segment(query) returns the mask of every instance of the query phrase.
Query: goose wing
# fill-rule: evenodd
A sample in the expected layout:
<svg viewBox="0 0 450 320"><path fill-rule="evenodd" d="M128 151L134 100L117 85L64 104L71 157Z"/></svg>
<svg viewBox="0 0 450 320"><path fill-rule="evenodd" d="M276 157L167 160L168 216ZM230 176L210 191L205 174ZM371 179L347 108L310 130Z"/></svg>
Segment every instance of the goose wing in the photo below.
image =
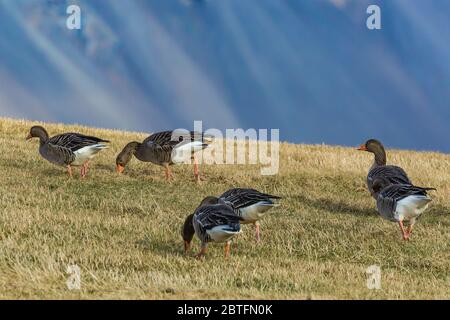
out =
<svg viewBox="0 0 450 320"><path fill-rule="evenodd" d="M105 147L104 143L110 142L109 141L94 137L90 136L86 136L81 134L75 133L66 133L59 135L55 136L49 139L40 149L41 154L48 160L53 163L61 165L65 165L70 164L75 161L76 157L76 152L81 149L87 147L92 146L93 148L98 147Z"/></svg>
<svg viewBox="0 0 450 320"><path fill-rule="evenodd" d="M219 197L223 202L231 204L234 209L238 209L247 207L253 205L262 201L267 201L271 203L276 199L280 199L281 197L259 192L258 190L252 189L235 188L227 191Z"/></svg>
<svg viewBox="0 0 450 320"><path fill-rule="evenodd" d="M53 137L48 140L48 144L61 149L66 149L67 151L74 152L82 148L99 144L103 143L107 143L110 141L101 139L96 137L83 135L78 133L67 133L59 135Z"/></svg>
<svg viewBox="0 0 450 320"><path fill-rule="evenodd" d="M143 145L149 150L153 150L151 152L157 155L159 162L170 162L170 156L173 149L178 142L172 140L172 131L165 131L161 132L158 132L151 135L143 141Z"/></svg>
<svg viewBox="0 0 450 320"><path fill-rule="evenodd" d="M395 166L379 166L369 171L368 177L368 181L374 182L377 178L382 179L391 184L412 184L407 174L401 167Z"/></svg>
<svg viewBox="0 0 450 320"><path fill-rule="evenodd" d="M237 215L235 213L232 208L226 205L220 204L215 205L204 206L197 209L194 215L195 219L202 229L209 230L215 227L220 226L230 226L231 228L235 228L239 226L242 219Z"/></svg>
<svg viewBox="0 0 450 320"><path fill-rule="evenodd" d="M161 131L163 132L158 132L153 134L146 138L143 142L144 144L149 143L161 146L170 145L176 145L177 141L173 141L173 131Z"/></svg>
<svg viewBox="0 0 450 320"><path fill-rule="evenodd" d="M427 191L436 190L435 188L429 188L419 187L407 184L402 184L398 185L392 185L386 188L381 191L379 196L386 199L392 199L396 201L399 201L409 196L418 195L427 196Z"/></svg>
<svg viewBox="0 0 450 320"><path fill-rule="evenodd" d="M370 170L367 177L367 182L368 188L372 196L377 199L379 192L386 187L391 185L400 184L407 184L411 185L412 183L406 173L403 169L397 166L379 166Z"/></svg>
<svg viewBox="0 0 450 320"><path fill-rule="evenodd" d="M190 159L192 153L203 149L208 146L206 137L207 136L200 132L189 132L182 130L175 130L173 131L164 131L153 134L143 141L144 145L157 160L160 163L177 163L182 162L186 159Z"/></svg>
<svg viewBox="0 0 450 320"><path fill-rule="evenodd" d="M422 196L427 197L427 191L436 189L432 188L427 188L419 187L408 184L398 184L396 185L391 185L385 188L378 194L377 203L378 210L382 216L390 220L393 220L397 205L398 202L410 196Z"/></svg>
<svg viewBox="0 0 450 320"><path fill-rule="evenodd" d="M182 144L197 141L205 143L209 142L212 137L201 132L193 131L189 132L182 130L174 130L172 131L166 131L155 133L146 138L143 143L146 144L158 145L162 148L168 148L172 149L176 146Z"/></svg>

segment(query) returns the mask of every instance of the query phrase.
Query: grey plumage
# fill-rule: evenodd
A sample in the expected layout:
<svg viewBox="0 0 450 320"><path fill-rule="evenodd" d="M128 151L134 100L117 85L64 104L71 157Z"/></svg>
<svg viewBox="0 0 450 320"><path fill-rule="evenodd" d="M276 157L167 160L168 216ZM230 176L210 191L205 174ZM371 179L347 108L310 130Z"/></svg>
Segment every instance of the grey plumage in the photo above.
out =
<svg viewBox="0 0 450 320"><path fill-rule="evenodd" d="M227 191L218 198L219 203L227 204L232 207L236 214L243 219L242 223L245 224L253 223L255 227L256 242L260 242L260 224L259 222L269 210L277 205L276 200L281 199L281 197L259 192L255 189L235 188Z"/></svg>
<svg viewBox="0 0 450 320"><path fill-rule="evenodd" d="M193 163L194 167L194 175L198 183L201 180L199 172L197 159L195 157L195 153L204 149L212 141L213 137L199 132L189 132L181 129L179 130L160 132L153 134L147 138L141 143L137 142L131 142L126 145L116 158L116 168L119 173L123 172L126 166L130 161L133 155L139 160L145 162L150 162L165 167L166 180L170 180L172 176L169 166L173 164L182 163Z"/></svg>
<svg viewBox="0 0 450 320"><path fill-rule="evenodd" d="M137 159L144 162L151 162L158 165L173 164L174 149L179 148L191 142L199 142L198 147L201 148L206 148L212 137L206 135L198 132L188 132L180 130L176 131L164 131L153 134L146 138L142 143L135 142L128 144L119 155L116 162L124 167L131 159L131 154L134 154Z"/></svg>
<svg viewBox="0 0 450 320"><path fill-rule="evenodd" d="M142 161L147 162L151 162L156 164L161 165L165 163L172 164L172 152L174 148L180 141L176 140L172 140L173 131L166 131L153 134L144 140L140 146L136 150L135 154L136 158Z"/></svg>
<svg viewBox="0 0 450 320"><path fill-rule="evenodd" d="M414 219L426 208L426 206L431 200L428 196L427 191L436 190L433 188L426 188L414 186L407 184L398 184L394 185L390 185L379 192L377 199L377 205L378 211L383 218L395 222L402 221L403 219L407 220ZM408 198L412 199L406 203L407 209L399 208L399 202Z"/></svg>
<svg viewBox="0 0 450 320"><path fill-rule="evenodd" d="M214 241L214 240L208 232L217 227L222 227L221 231L226 233L229 232L230 238L234 235L240 232L240 221L243 219L236 215L231 207L223 204L217 204L213 205L201 206L195 212L192 219L195 233L203 244Z"/></svg>
<svg viewBox="0 0 450 320"><path fill-rule="evenodd" d="M73 164L76 159L76 152L82 148L91 146L93 154L97 153L107 146L103 143L108 143L109 141L94 137L75 133L67 133L55 136L49 139L45 143L41 143L39 150L40 154L46 159L51 162L58 165L68 165Z"/></svg>
<svg viewBox="0 0 450 320"><path fill-rule="evenodd" d="M76 165L83 165L99 151L107 147L108 140L101 139L96 137L83 135L78 133L64 133L50 138L46 130L40 126L34 126L31 128L27 140L37 136L40 141L39 151L42 157L54 164L63 166Z"/></svg>
<svg viewBox="0 0 450 320"><path fill-rule="evenodd" d="M374 166L369 172L367 178L367 184L370 194L376 199L380 191L386 187L395 184L412 184L412 183L406 173L403 169L397 166L387 165L381 166Z"/></svg>
<svg viewBox="0 0 450 320"><path fill-rule="evenodd" d="M281 197L268 194L260 192L254 189L238 188L234 188L227 191L220 196L219 199L222 202L230 205L235 211L239 216L242 216L242 209L247 208L254 205L258 205L262 208L264 206L274 206L275 204L274 200L281 199Z"/></svg>
<svg viewBox="0 0 450 320"><path fill-rule="evenodd" d="M358 150L373 153L375 158L373 164L368 173L367 180L367 186L373 198L377 199L379 192L387 186L395 184L412 184L408 176L404 170L398 166L386 165L386 152L383 145L379 140L371 139L359 147Z"/></svg>

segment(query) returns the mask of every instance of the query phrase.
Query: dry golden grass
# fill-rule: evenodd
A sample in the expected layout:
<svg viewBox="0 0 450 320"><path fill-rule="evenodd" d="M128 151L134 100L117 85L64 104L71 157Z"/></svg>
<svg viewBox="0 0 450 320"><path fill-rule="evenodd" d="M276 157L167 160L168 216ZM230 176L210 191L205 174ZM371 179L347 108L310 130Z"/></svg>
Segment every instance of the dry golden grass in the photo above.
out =
<svg viewBox="0 0 450 320"><path fill-rule="evenodd" d="M142 139L147 135L74 126L45 124L50 135L74 130L112 140L112 147L95 158L86 180L68 179L65 169L53 166L38 155L38 141L26 142L24 138L33 122L0 119L0 178L1 192L0 215L0 298L55 298L84 299L93 298L146 299L209 298L318 299L420 299L450 298L450 156L445 154L388 150L388 162L403 166L417 185L437 187L431 209L425 213L418 223L411 241L403 242L396 224L380 219L375 210L375 203L366 190L365 177L372 160L372 155L341 147L282 144L279 175L261 177L258 166L201 166L207 181L199 186L193 181L192 168L184 165L174 168L175 181L170 184L165 182L162 168L134 160L121 177L114 170L115 156L127 141ZM243 226L244 232L234 240L231 259L223 259L223 246L212 245L204 263L183 255L180 229L186 215L194 210L203 197L210 194L217 195L232 187L250 187L283 196L282 206L273 210L262 222L262 244L255 245L253 226ZM366 286L366 268L374 263L382 267L382 290L369 290ZM68 290L66 269L72 263L81 268L81 290ZM198 241L194 242L194 250L198 250Z"/></svg>

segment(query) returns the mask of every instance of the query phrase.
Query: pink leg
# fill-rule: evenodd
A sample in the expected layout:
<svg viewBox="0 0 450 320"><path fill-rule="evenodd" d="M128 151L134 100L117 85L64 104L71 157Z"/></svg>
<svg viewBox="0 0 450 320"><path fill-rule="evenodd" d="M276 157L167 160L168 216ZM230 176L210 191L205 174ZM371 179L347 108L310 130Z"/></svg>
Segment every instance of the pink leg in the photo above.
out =
<svg viewBox="0 0 450 320"><path fill-rule="evenodd" d="M81 177L84 178L85 178L88 172L89 165L89 161L88 161L82 165L81 170Z"/></svg>
<svg viewBox="0 0 450 320"><path fill-rule="evenodd" d="M198 183L201 182L201 177L200 177L198 161L194 155L193 159L194 163L194 175L195 179Z"/></svg>
<svg viewBox="0 0 450 320"><path fill-rule="evenodd" d="M81 174L81 178L85 178L86 176L86 168L84 163L81 167L80 174Z"/></svg>
<svg viewBox="0 0 450 320"><path fill-rule="evenodd" d="M166 181L170 181L173 178L170 168L168 164L166 164L164 165L165 171L165 173Z"/></svg>
<svg viewBox="0 0 450 320"><path fill-rule="evenodd" d="M256 242L259 243L261 239L260 238L260 224L257 220L255 223L255 230L256 238Z"/></svg>
<svg viewBox="0 0 450 320"><path fill-rule="evenodd" d="M414 222L410 222L412 223L408 226L407 230L407 234L409 240L410 235L411 236L414 225Z"/></svg>
<svg viewBox="0 0 450 320"><path fill-rule="evenodd" d="M86 176L89 170L89 162L88 160L85 164L85 174Z"/></svg>
<svg viewBox="0 0 450 320"><path fill-rule="evenodd" d="M409 236L404 227L403 222L404 221L399 221L399 225L402 233L403 239L404 240L408 240L409 238Z"/></svg>
<svg viewBox="0 0 450 320"><path fill-rule="evenodd" d="M71 178L73 177L72 169L70 165L67 166L67 167L70 179Z"/></svg>
<svg viewBox="0 0 450 320"><path fill-rule="evenodd" d="M230 255L231 242L229 241L227 241L225 247L225 258L228 258Z"/></svg>

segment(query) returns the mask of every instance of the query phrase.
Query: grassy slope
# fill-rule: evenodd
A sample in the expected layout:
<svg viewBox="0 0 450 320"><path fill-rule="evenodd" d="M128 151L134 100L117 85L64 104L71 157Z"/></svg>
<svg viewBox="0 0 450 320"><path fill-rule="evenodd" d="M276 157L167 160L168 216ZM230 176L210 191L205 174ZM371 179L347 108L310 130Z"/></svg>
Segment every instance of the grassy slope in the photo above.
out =
<svg viewBox="0 0 450 320"><path fill-rule="evenodd" d="M38 141L28 142L24 140L30 126L35 123L0 119L0 180L1 192L0 215L0 298L295 298L450 298L450 215L450 156L437 153L424 153L389 150L388 161L403 166L416 184L437 187L432 208L421 218L410 242L402 242L397 226L378 217L365 186L365 176L373 158L368 154L341 147L281 144L281 172L275 176L260 176L258 166L202 166L207 181L197 187L192 178L192 167L180 166L174 168L175 182L165 183L162 168L133 160L125 175L119 177L114 170L114 157L127 141L144 139L144 134L130 133L81 127L45 124L51 135L73 130L112 139L112 147L95 159L87 180L73 179L69 180L64 169L53 166L38 156ZM262 245L255 245L252 226L244 226L244 233L234 241L231 259L223 259L223 246L212 244L206 261L200 262L183 255L180 228L185 216L192 211L205 195L222 193L230 187L250 187L284 196L282 206L274 210L262 223ZM74 262L82 269L82 291L69 291L66 286L66 267ZM382 290L367 290L365 269L374 263L382 267ZM199 248L196 240L194 250Z"/></svg>

